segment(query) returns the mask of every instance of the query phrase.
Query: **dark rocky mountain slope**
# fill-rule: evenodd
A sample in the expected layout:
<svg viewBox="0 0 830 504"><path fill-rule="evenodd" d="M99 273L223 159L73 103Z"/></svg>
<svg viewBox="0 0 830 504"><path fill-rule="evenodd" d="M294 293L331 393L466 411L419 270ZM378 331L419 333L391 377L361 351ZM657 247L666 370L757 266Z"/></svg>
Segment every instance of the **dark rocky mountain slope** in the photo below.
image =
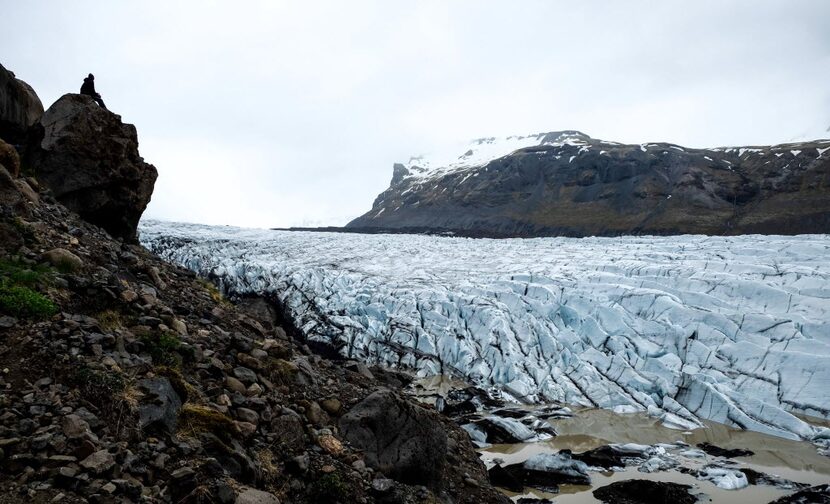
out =
<svg viewBox="0 0 830 504"><path fill-rule="evenodd" d="M67 95L49 109L59 117L42 116L43 132L18 113L14 136L2 136L0 166L0 502L185 503L265 504L294 503L506 503L508 499L493 488L467 434L448 418L406 396L401 390L410 377L353 361L330 360L312 352L300 336L281 328L278 308L263 298L227 300L213 286L189 271L170 265L131 241L147 198L123 198L123 184L152 189L156 171L137 158L134 129L83 97ZM77 213L55 199L68 181L86 177L77 186ZM119 205L106 206L111 222L82 210L108 198L121 200ZM13 145L33 145L48 152L18 159ZM18 178L4 166L11 159L28 177ZM120 223L107 230L94 224Z"/></svg>
<svg viewBox="0 0 830 504"><path fill-rule="evenodd" d="M484 139L474 142L463 156L435 163L419 159L395 166L390 187L378 196L369 212L349 223L347 228L373 230L447 231L474 236L575 236L637 234L789 234L830 232L830 139L762 147L692 149L664 143L627 145L595 139L574 130L498 140Z"/></svg>

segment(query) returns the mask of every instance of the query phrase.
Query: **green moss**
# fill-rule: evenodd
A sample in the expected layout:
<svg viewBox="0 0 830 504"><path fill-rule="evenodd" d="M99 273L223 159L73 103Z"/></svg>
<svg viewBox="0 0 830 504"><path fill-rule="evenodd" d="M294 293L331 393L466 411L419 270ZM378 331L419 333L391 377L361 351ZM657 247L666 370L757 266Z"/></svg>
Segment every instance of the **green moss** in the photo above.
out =
<svg viewBox="0 0 830 504"><path fill-rule="evenodd" d="M19 285L14 285L5 280L0 280L0 312L19 318L25 318L42 319L47 318L55 314L58 310L57 306L50 299L36 291L28 287Z"/></svg>
<svg viewBox="0 0 830 504"><path fill-rule="evenodd" d="M34 289L39 286L44 286L51 283L52 269L41 266L34 266L18 261L3 259L0 262L0 312L20 318L28 318L41 319L49 317L57 312L57 306L47 297Z"/></svg>
<svg viewBox="0 0 830 504"><path fill-rule="evenodd" d="M146 347L148 352L153 360L154 364L162 366L179 367L181 364L181 356L177 352L182 343L175 334L167 332L149 332L139 336Z"/></svg>
<svg viewBox="0 0 830 504"><path fill-rule="evenodd" d="M29 287L33 287L40 284L47 285L52 282L53 271L51 268L41 265L30 265L19 261L4 259L0 259L0 278L4 279L14 285L20 285Z"/></svg>
<svg viewBox="0 0 830 504"><path fill-rule="evenodd" d="M310 486L311 495L315 502L350 502L349 486L343 481L339 474L335 473L330 473L321 477Z"/></svg>

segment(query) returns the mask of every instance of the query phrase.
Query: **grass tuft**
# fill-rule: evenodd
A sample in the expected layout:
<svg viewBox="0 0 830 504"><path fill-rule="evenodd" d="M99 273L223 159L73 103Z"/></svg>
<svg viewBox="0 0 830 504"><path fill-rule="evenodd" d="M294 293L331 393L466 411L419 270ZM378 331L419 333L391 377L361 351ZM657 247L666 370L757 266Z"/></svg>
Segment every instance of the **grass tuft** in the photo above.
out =
<svg viewBox="0 0 830 504"><path fill-rule="evenodd" d="M98 313L95 317L98 322L100 329L105 332L112 332L123 327L123 321L119 312L112 310L106 310Z"/></svg>
<svg viewBox="0 0 830 504"><path fill-rule="evenodd" d="M212 300L218 304L222 305L227 306L231 304L222 294L216 285L207 280L201 278L197 280L198 285L207 290Z"/></svg>
<svg viewBox="0 0 830 504"><path fill-rule="evenodd" d="M225 442L229 441L232 434L237 432L236 426L231 418L222 413L205 406L185 403L179 413L178 422L178 433L185 436L192 437L200 433L209 433L214 435Z"/></svg>

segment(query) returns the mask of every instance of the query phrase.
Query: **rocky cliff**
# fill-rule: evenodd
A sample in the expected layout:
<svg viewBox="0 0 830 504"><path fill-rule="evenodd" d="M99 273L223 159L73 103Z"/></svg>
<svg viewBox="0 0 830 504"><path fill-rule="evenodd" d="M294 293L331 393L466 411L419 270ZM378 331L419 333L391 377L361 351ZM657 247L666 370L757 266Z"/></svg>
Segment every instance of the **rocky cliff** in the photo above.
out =
<svg viewBox="0 0 830 504"><path fill-rule="evenodd" d="M49 187L57 200L86 220L107 230L111 235L135 242L137 224L151 197L158 172L139 155L137 133L134 125L122 123L120 116L98 106L91 97L77 94L66 94L59 99L44 113L39 122L42 136L36 147L28 157L34 173L39 181Z"/></svg>
<svg viewBox="0 0 830 504"><path fill-rule="evenodd" d="M24 143L32 127L36 125L44 111L42 103L31 86L21 80L16 78L14 74L0 64L0 137L12 144L20 144Z"/></svg>
<svg viewBox="0 0 830 504"><path fill-rule="evenodd" d="M789 234L830 232L830 139L771 146L695 149L664 143L627 145L595 139L574 130L518 137L481 139L441 161L414 157L408 164L395 164L391 186L377 197L370 211L349 223L348 228L372 230L444 231L476 236L574 236L640 234Z"/></svg>
<svg viewBox="0 0 830 504"><path fill-rule="evenodd" d="M156 175L136 155L135 130L84 98L68 94L43 116L39 154L23 164L27 179L16 178L0 164L0 503L32 502L155 503L213 502L242 504L319 503L508 502L492 487L467 434L449 419L407 397L400 390L410 379L404 375L352 361L324 359L282 328L274 306L264 299L226 300L211 284L127 241L116 239L82 208L106 208L110 219L126 231L141 212L136 201L97 207L101 200L123 198L122 185L142 177L150 191ZM68 208L55 199L68 195L76 207Z"/></svg>

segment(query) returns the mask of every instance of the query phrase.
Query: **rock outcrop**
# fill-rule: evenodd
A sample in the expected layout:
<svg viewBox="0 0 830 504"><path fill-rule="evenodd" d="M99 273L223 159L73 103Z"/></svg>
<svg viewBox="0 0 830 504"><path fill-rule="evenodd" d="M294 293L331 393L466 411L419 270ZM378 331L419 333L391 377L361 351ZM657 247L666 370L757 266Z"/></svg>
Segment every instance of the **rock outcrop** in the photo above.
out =
<svg viewBox="0 0 830 504"><path fill-rule="evenodd" d="M84 219L103 228L113 236L135 242L137 224L151 197L157 174L156 168L144 162L138 151L137 131L133 125L123 123L119 116L100 107L89 97L76 94L67 94L54 103L43 115L40 122L43 128L43 137L36 152L32 153L31 164L38 180L52 190L54 198Z"/></svg>
<svg viewBox="0 0 830 504"><path fill-rule="evenodd" d="M18 153L14 147L0 138L0 165L4 166L14 178L19 177L20 167L20 161Z"/></svg>
<svg viewBox="0 0 830 504"><path fill-rule="evenodd" d="M14 178L4 166L0 163L0 214L17 214L26 212L26 208L24 204L24 198L15 182Z"/></svg>
<svg viewBox="0 0 830 504"><path fill-rule="evenodd" d="M447 437L436 418L429 415L426 410L412 404L390 390L381 389L371 394L341 418L340 425L344 438L354 446L364 451L366 455L366 463L371 467L402 481L438 488L442 485L442 473L447 451Z"/></svg>
<svg viewBox="0 0 830 504"><path fill-rule="evenodd" d="M665 143L626 145L594 139L573 130L497 140L477 140L464 155L435 163L420 158L394 166L391 186L378 196L371 211L347 224L349 229L364 230L451 232L471 236L578 236L636 234L790 234L830 232L830 139L763 147L691 149Z"/></svg>
<svg viewBox="0 0 830 504"><path fill-rule="evenodd" d="M12 72L0 65L0 137L13 144L21 144L25 143L32 127L36 125L44 111L43 105L32 87L23 81L16 78Z"/></svg>

